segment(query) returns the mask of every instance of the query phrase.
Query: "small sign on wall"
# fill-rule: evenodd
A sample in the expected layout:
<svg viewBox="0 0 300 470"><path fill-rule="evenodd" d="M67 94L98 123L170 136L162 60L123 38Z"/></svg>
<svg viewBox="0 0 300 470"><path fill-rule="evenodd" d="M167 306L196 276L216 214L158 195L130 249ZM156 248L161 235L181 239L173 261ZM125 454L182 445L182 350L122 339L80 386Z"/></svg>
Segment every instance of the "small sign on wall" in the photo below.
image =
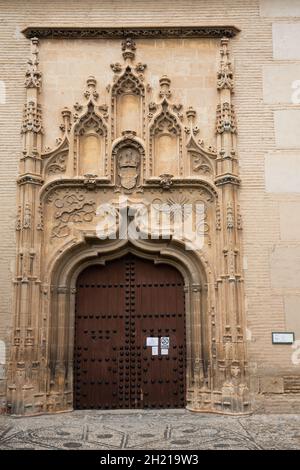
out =
<svg viewBox="0 0 300 470"><path fill-rule="evenodd" d="M272 332L272 344L278 344L285 345L289 345L294 343L295 337L294 332Z"/></svg>

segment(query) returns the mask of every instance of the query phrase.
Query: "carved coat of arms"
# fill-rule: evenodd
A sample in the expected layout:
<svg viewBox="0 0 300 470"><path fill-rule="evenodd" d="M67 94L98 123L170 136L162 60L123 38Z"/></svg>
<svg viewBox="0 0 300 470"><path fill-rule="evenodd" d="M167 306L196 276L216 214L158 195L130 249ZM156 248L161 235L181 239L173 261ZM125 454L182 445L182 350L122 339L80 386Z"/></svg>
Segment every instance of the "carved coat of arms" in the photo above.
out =
<svg viewBox="0 0 300 470"><path fill-rule="evenodd" d="M140 159L140 155L138 151L134 148L130 147L125 147L119 151L117 159L118 175L120 179L120 183L122 187L128 190L132 189L136 186L139 174Z"/></svg>

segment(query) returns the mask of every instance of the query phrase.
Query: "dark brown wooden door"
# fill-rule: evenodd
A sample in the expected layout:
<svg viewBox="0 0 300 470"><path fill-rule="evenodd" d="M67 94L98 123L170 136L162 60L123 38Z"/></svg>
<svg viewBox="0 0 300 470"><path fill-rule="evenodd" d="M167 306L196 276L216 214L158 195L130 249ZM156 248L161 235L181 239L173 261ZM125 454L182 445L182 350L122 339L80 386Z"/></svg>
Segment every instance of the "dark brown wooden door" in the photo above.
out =
<svg viewBox="0 0 300 470"><path fill-rule="evenodd" d="M151 261L141 259L132 255L128 255L104 266L95 265L88 268L79 275L77 283L75 327L74 388L74 407L80 409L155 408L185 407L185 316L183 282L181 274L174 268L165 264L156 265Z"/></svg>

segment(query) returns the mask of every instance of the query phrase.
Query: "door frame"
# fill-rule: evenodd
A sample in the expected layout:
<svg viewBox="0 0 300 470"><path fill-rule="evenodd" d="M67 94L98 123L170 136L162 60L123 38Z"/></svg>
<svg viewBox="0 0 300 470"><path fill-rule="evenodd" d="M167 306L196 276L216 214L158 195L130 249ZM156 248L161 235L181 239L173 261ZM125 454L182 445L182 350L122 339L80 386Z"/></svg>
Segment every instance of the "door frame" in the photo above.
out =
<svg viewBox="0 0 300 470"><path fill-rule="evenodd" d="M207 394L211 387L210 367L211 363L209 341L210 334L209 323L207 317L208 285L202 261L198 253L186 250L183 244L176 242L157 243L152 241L138 240L131 241L123 240L112 240L101 242L95 242L95 238L86 237L83 242L72 247L53 265L51 307L51 313L49 329L49 372L47 380L48 393L57 391L63 394L63 406L67 409L73 409L73 369L75 317L76 284L78 276L83 270L92 265L104 265L110 261L130 253L144 259L152 260L156 264L168 264L176 268L181 274L184 281L185 303L186 338L186 401L188 409L195 409L194 403L198 396L199 388L203 387ZM57 390L57 383L61 388Z"/></svg>

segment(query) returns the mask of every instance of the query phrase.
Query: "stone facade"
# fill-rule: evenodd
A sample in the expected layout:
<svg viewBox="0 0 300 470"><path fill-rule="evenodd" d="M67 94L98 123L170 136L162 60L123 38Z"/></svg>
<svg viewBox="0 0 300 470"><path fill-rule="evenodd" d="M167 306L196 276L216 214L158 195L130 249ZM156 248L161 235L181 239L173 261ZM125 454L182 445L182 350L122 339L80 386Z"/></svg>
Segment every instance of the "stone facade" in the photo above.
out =
<svg viewBox="0 0 300 470"><path fill-rule="evenodd" d="M43 2L33 0L23 13L18 1L0 4L4 19L1 59L1 126L4 130L1 148L2 203L1 208L1 302L0 335L2 350L1 388L2 410L19 414L72 409L72 333L76 276L82 267L100 260L104 262L129 250L146 257L173 264L183 273L186 285L188 368L188 407L193 410L229 413L300 411L299 371L300 355L298 345L272 345L271 331L294 331L296 340L300 340L299 225L300 184L298 172L300 144L297 131L300 52L296 48L300 27L300 15L297 1L241 0L222 1L160 2L129 1L113 2ZM117 200L120 194L126 196L129 208L139 201L183 204L201 202L205 208L203 224L204 247L193 252L185 250L175 239L167 243L138 242L134 243L100 242L95 231L98 203ZM141 26L148 27L147 37L141 37ZM117 29L125 24L131 26L131 32Z"/></svg>

